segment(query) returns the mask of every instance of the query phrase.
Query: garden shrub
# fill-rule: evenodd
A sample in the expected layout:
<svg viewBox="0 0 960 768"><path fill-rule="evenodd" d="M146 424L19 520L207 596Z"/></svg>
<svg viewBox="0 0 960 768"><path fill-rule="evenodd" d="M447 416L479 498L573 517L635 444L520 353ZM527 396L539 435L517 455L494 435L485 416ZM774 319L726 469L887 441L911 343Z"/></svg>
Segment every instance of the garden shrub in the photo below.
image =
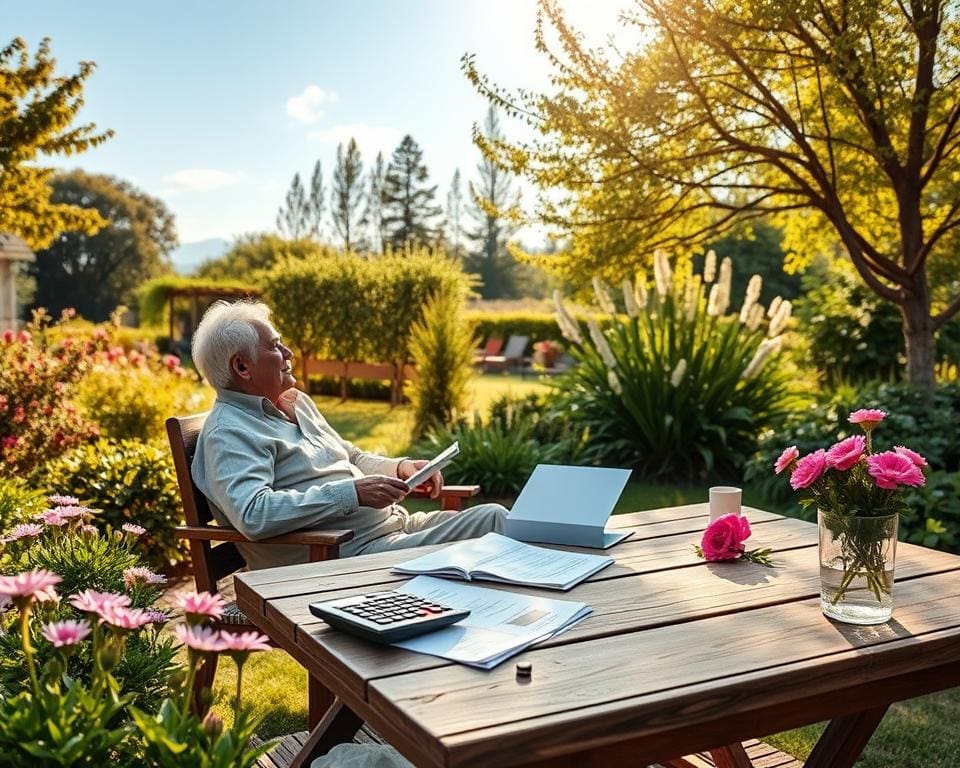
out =
<svg viewBox="0 0 960 768"><path fill-rule="evenodd" d="M605 286L596 282L597 300L605 316L605 329L591 317L586 339L558 300L558 320L577 364L555 382L557 397L550 406L590 433L582 458L587 462L633 468L646 477L685 479L738 476L755 447L758 433L780 420L788 405L790 374L779 358L781 334L789 318L790 302L780 302L768 323L765 308L757 302L761 278L753 278L740 317L729 315L731 264L725 258L718 281L710 287L709 299L704 286L713 282L715 267L707 265L704 279L685 270L674 274L664 253L657 252L655 286L648 292L643 281L636 288L626 279L623 284L626 315L618 315Z"/></svg>
<svg viewBox="0 0 960 768"><path fill-rule="evenodd" d="M428 437L418 454L431 455L437 453L455 440L459 440L460 454L444 471L445 479L454 484L479 484L484 496L490 498L505 498L515 496L526 482L536 465L542 463L577 463L583 444L583 436L570 421L556 416L545 409L543 396L531 394L518 400L505 395L492 403L486 422L476 413L472 419L461 417L450 427L436 429Z"/></svg>
<svg viewBox="0 0 960 768"><path fill-rule="evenodd" d="M912 489L906 495L907 512L900 517L900 538L912 543L960 554L960 472L933 471L928 474L925 486Z"/></svg>
<svg viewBox="0 0 960 768"><path fill-rule="evenodd" d="M145 560L155 567L164 569L186 558L186 545L174 535L173 528L182 521L181 506L172 458L167 443L102 438L94 443L78 447L48 465L45 479L49 488L60 490L78 498L86 505L99 510L94 522L100 529L118 528L124 523L133 523L146 528L148 532L138 542L138 549Z"/></svg>
<svg viewBox="0 0 960 768"><path fill-rule="evenodd" d="M903 374L906 360L901 315L894 303L883 299L870 289L852 269L839 263L813 269L803 279L804 293L796 302L796 313L810 343L810 357L813 364L833 382L863 382L880 379L890 381L899 379ZM955 320L946 324L936 335L937 358L957 360L960 353L960 323Z"/></svg>
<svg viewBox="0 0 960 768"><path fill-rule="evenodd" d="M18 332L5 331L0 339L0 475L29 477L38 471L44 463L97 434L97 426L83 417L73 401L77 383L96 363L105 346L106 331L88 340L58 335L50 317L39 310L28 325Z"/></svg>
<svg viewBox="0 0 960 768"><path fill-rule="evenodd" d="M410 356L418 374L408 389L414 412L414 438L421 436L430 429L450 424L458 413L463 412L468 396L468 387L472 374L472 359L477 342L470 326L460 315L461 296L439 291L428 299L421 317L411 328Z"/></svg>
<svg viewBox="0 0 960 768"><path fill-rule="evenodd" d="M46 506L45 498L42 493L30 487L26 481L20 478L10 478L0 476L0 530L6 530L18 524L26 522L35 515L41 513Z"/></svg>
<svg viewBox="0 0 960 768"><path fill-rule="evenodd" d="M379 380L347 378L347 391L351 398L389 401L391 396L391 384L389 380ZM335 396L339 397L341 393L341 378L332 376L309 376L309 391L311 395Z"/></svg>

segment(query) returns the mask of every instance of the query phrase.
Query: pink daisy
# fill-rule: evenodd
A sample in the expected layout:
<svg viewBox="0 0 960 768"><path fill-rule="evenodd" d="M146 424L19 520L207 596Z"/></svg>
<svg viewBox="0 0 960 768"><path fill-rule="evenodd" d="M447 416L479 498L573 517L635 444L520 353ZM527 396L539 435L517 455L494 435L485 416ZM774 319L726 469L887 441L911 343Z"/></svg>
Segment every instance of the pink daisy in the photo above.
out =
<svg viewBox="0 0 960 768"><path fill-rule="evenodd" d="M224 599L218 594L213 594L205 592L182 595L177 601L177 606L184 611L189 622L195 619L202 620L206 618L218 619L222 616L225 603Z"/></svg>
<svg viewBox="0 0 960 768"><path fill-rule="evenodd" d="M778 475L788 468L796 461L799 456L799 449L794 445L785 449L777 460L774 467L775 473Z"/></svg>
<svg viewBox="0 0 960 768"><path fill-rule="evenodd" d="M35 518L41 520L46 524L50 526L62 526L70 522L70 517L66 517L60 514L58 509L49 509L34 516Z"/></svg>
<svg viewBox="0 0 960 768"><path fill-rule="evenodd" d="M47 497L48 503L55 507L62 506L76 506L80 503L77 497L55 494Z"/></svg>
<svg viewBox="0 0 960 768"><path fill-rule="evenodd" d="M166 577L155 573L148 568L136 566L123 570L123 578L125 586L129 589L138 584L157 585L166 583Z"/></svg>
<svg viewBox="0 0 960 768"><path fill-rule="evenodd" d="M152 622L152 618L146 610L116 605L107 605L100 611L101 621L116 629L129 631L140 628Z"/></svg>
<svg viewBox="0 0 960 768"><path fill-rule="evenodd" d="M175 634L177 641L196 651L203 652L219 652L225 650L227 646L222 638L221 633L208 627L179 624L175 629Z"/></svg>
<svg viewBox="0 0 960 768"><path fill-rule="evenodd" d="M42 631L43 636L56 647L72 646L84 639L92 631L89 623L85 621L66 620L45 625Z"/></svg>
<svg viewBox="0 0 960 768"><path fill-rule="evenodd" d="M230 651L246 652L271 650L272 647L268 637L255 631L251 631L242 633L235 633L225 630L221 632L221 638L225 644L225 650Z"/></svg>
<svg viewBox="0 0 960 768"><path fill-rule="evenodd" d="M138 525L130 523L126 523L122 525L122 530L125 532L135 536L140 536L146 533L146 529Z"/></svg>
<svg viewBox="0 0 960 768"><path fill-rule="evenodd" d="M37 569L12 576L0 576L0 595L6 596L15 602L35 600L39 602L55 601L59 599L54 588L61 580L59 576L45 569Z"/></svg>
<svg viewBox="0 0 960 768"><path fill-rule="evenodd" d="M99 592L91 589L87 589L77 594L70 596L69 601L73 607L82 612L100 614L109 607L125 607L130 605L130 597L124 594Z"/></svg>
<svg viewBox="0 0 960 768"><path fill-rule="evenodd" d="M44 526L33 523L27 523L18 525L11 529L0 541L9 542L25 538L32 538L41 534L44 530Z"/></svg>

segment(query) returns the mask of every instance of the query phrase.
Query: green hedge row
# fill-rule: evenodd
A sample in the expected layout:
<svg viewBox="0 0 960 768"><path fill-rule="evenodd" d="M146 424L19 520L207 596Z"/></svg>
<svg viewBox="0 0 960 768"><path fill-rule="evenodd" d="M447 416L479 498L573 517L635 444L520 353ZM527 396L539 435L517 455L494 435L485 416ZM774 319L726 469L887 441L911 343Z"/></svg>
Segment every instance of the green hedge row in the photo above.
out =
<svg viewBox="0 0 960 768"><path fill-rule="evenodd" d="M466 318L475 325L477 337L483 342L492 337L500 337L505 343L511 335L523 335L530 338L526 352L530 354L533 343L543 340L556 341L566 348L567 342L563 338L553 313L540 312L507 312L503 313L472 310L466 313ZM584 333L586 333L585 317L577 317Z"/></svg>

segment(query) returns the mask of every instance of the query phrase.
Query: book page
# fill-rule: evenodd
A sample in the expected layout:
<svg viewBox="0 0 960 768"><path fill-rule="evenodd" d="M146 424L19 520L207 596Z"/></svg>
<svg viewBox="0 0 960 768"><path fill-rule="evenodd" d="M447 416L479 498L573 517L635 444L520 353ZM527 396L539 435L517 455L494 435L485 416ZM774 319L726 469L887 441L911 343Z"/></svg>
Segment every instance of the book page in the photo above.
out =
<svg viewBox="0 0 960 768"><path fill-rule="evenodd" d="M416 473L405 481L409 489L413 489L420 485L447 466L459 453L459 446L456 440L454 443L438 455Z"/></svg>

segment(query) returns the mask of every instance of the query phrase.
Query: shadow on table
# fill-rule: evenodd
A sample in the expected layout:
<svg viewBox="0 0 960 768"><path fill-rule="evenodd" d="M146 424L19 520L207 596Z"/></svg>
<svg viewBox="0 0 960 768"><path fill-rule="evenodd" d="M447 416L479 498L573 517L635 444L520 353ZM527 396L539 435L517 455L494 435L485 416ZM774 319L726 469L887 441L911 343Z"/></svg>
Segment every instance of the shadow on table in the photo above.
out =
<svg viewBox="0 0 960 768"><path fill-rule="evenodd" d="M754 585L771 583L779 577L778 569L774 567L770 568L764 567L750 568L742 566L746 565L741 562L707 562L706 567L712 575L732 583L744 585Z"/></svg>

